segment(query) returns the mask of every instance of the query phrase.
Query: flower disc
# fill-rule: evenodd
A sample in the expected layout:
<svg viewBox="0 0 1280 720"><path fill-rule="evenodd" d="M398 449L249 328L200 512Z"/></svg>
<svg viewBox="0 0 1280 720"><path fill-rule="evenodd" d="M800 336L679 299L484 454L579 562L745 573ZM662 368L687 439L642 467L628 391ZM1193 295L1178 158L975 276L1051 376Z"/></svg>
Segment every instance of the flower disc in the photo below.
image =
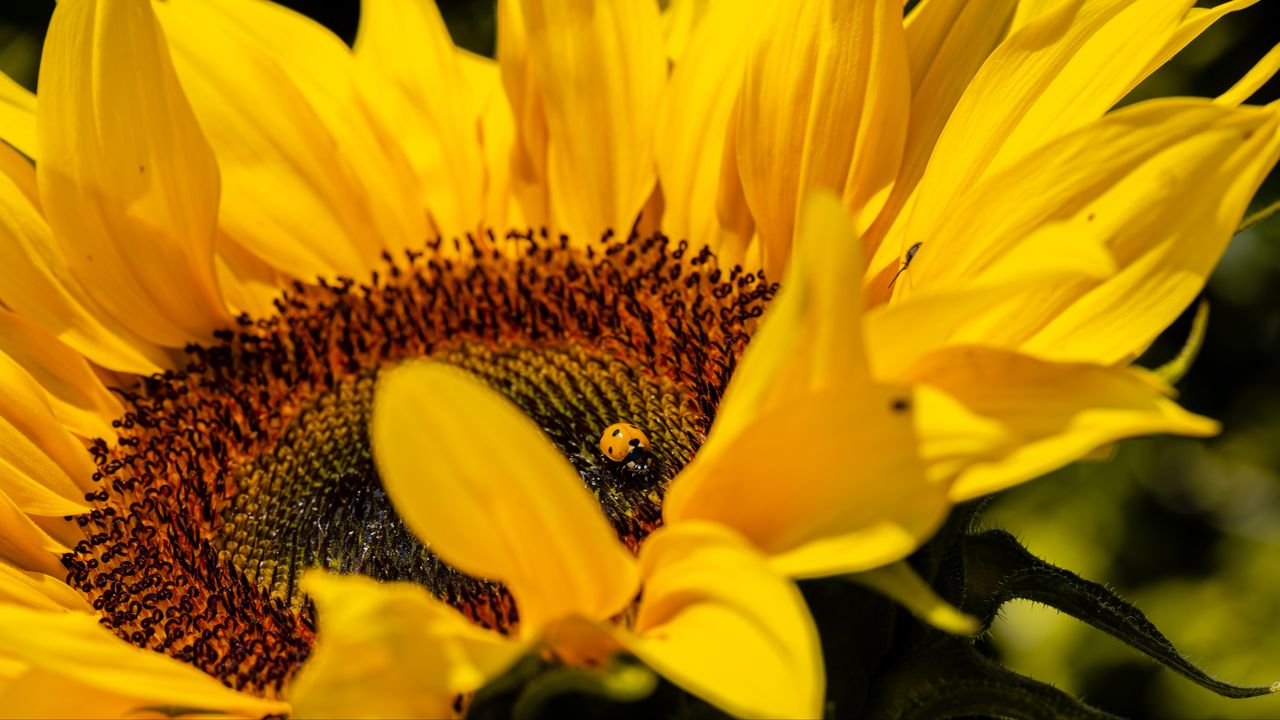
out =
<svg viewBox="0 0 1280 720"><path fill-rule="evenodd" d="M710 251L695 253L662 237L612 239L584 249L543 236L514 235L433 245L424 254L412 253L364 286L348 279L296 286L278 300L272 318L241 317L238 329L221 332L215 344L190 347L187 368L154 376L122 393L127 407L115 445L99 440L94 449L101 489L87 496L96 509L76 519L89 538L64 557L70 583L88 596L109 626L136 645L169 653L243 690L277 692L309 653L314 631L310 602L298 592L298 576L309 567L419 583L484 626L510 633L519 619L508 592L495 583L461 574L439 561L402 523L381 485L371 454L368 422L378 372L407 359L429 357L467 369L507 396L535 420L580 474L622 539L633 549L659 522L665 486L701 445L734 365L775 289L761 275L720 269ZM653 460L639 472L604 456L597 446L602 429L619 420L641 427L651 441Z"/></svg>

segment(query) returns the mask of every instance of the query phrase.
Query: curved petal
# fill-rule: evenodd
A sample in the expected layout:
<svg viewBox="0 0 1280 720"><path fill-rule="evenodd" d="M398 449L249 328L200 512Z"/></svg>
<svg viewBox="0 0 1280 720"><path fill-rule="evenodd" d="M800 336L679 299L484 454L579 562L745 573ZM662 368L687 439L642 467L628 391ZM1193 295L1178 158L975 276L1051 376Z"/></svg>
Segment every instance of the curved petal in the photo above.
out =
<svg viewBox="0 0 1280 720"><path fill-rule="evenodd" d="M64 674L31 667L27 664L0 657L0 720L105 720L109 719L130 720L141 717L160 716L164 709L152 706L149 711L145 709L146 701L86 684ZM9 679L2 675L7 672L13 673Z"/></svg>
<svg viewBox="0 0 1280 720"><path fill-rule="evenodd" d="M46 217L67 257L71 271L94 299L118 321L150 342L178 348L231 322L218 291L213 265L213 248L220 180L214 157L178 84L164 39L148 2L141 0L67 0L56 7L45 44L39 82L37 176Z"/></svg>
<svg viewBox="0 0 1280 720"><path fill-rule="evenodd" d="M645 586L633 634L619 632L618 638L627 648L675 684L738 717L787 718L820 718L825 682L819 638L802 596L794 585L773 573L764 561L744 540L725 528L709 523L687 523L659 529L647 539L640 554Z"/></svg>
<svg viewBox="0 0 1280 720"><path fill-rule="evenodd" d="M231 690L212 677L174 658L130 645L99 624L95 615L75 612L47 612L0 603L0 654L27 664L35 674L8 687L0 702L5 712L21 717L104 717L117 712L121 718L129 711L169 707L253 717L289 713L288 703L261 698ZM40 692L57 686L56 693Z"/></svg>
<svg viewBox="0 0 1280 720"><path fill-rule="evenodd" d="M1207 137L1181 154L1183 163L1159 178L1159 192L1148 192L1133 202L1134 191L1125 193L1128 184L1121 184L1114 193L1098 198L1091 209L1098 221L1110 220L1124 223L1109 244L1122 269L1113 277L1070 298L1070 303L1020 346L1021 350L1049 359L1109 363L1135 359L1199 295L1248 208L1250 201L1280 156L1280 106L1273 106L1251 117L1243 118L1225 136ZM1190 183L1171 188L1173 177L1189 179Z"/></svg>
<svg viewBox="0 0 1280 720"><path fill-rule="evenodd" d="M736 529L754 542L789 574L808 576L853 571L900 559L932 532L945 510L945 486L930 481L931 474L920 463L909 392L871 382L861 335L862 289L848 279L861 277L862 252L849 215L832 193L814 192L806 202L797 249L781 291L747 349L721 403L710 436L693 461L672 484L664 503L664 516L669 523L691 518L715 520ZM804 477L805 483L792 487L778 479ZM901 478L897 483L883 483L885 477Z"/></svg>
<svg viewBox="0 0 1280 720"><path fill-rule="evenodd" d="M534 72L522 7L522 0L498 0L496 9L497 23L496 54L506 95L513 115L515 135L510 161L511 169L511 185L520 214L531 227L545 226L549 220L549 206L547 184L548 131L543 101Z"/></svg>
<svg viewBox="0 0 1280 720"><path fill-rule="evenodd" d="M339 142L270 52L222 11L200 0L175 0L154 5L173 52L174 63L185 92L217 156L224 184L218 219L222 230L239 246L295 278L310 280L318 276L363 275L376 256L368 238L373 224L363 198L364 192L339 155Z"/></svg>
<svg viewBox="0 0 1280 720"><path fill-rule="evenodd" d="M850 278L861 277L862 252L850 218L833 192L818 190L806 199L795 252L778 297L773 301L743 355L720 404L710 436L698 453L704 459L718 452L719 443L731 439L764 410L812 392L837 385L857 385L867 381L868 373L861 332L862 291Z"/></svg>
<svg viewBox="0 0 1280 720"><path fill-rule="evenodd" d="M4 73L0 71L0 139L7 143L28 157L33 158L37 157L36 138L36 96Z"/></svg>
<svg viewBox="0 0 1280 720"><path fill-rule="evenodd" d="M1225 108L1203 100L1175 99L1144 102L1124 109L1055 140L1016 165L967 191L945 222L927 229L926 241L910 269L910 283L904 283L899 296L938 292L967 284L983 270L1009 253L1026 237L1049 221L1087 220L1092 233L1118 234L1127 223L1139 221L1146 204L1168 203L1170 194L1179 190L1217 197L1217 184L1202 186L1191 181L1229 158L1231 153L1246 143L1245 135L1257 136L1275 114L1259 108ZM1096 204L1122 192L1130 207L1123 218L1096 217ZM946 232L947 227L963 227L963 233Z"/></svg>
<svg viewBox="0 0 1280 720"><path fill-rule="evenodd" d="M76 352L25 318L0 310L0 352L10 357L31 374L44 391L54 415L63 426L84 438L100 437L110 440L116 437L110 422L120 417L124 410L116 397L109 392L82 355Z"/></svg>
<svg viewBox="0 0 1280 720"><path fill-rule="evenodd" d="M910 281L897 288L903 299L964 286L1015 250L1024 238L1053 223L1068 223L1076 228L1059 236L1065 251L1094 237L1103 240L1120 270L1107 278L1030 285L989 310L949 330L951 344L972 343L1018 348L1046 358L1110 363L1134 357L1190 303L1220 256L1256 189L1280 153L1280 108L1226 107L1204 100L1159 100L1128 107L1051 143L973 189L932 233L909 270ZM946 229L964 227L963 236Z"/></svg>
<svg viewBox="0 0 1280 720"><path fill-rule="evenodd" d="M787 263L802 201L810 189L825 188L842 194L845 205L852 210L859 235L864 232L883 206L899 170L906 133L906 119L910 110L909 81L901 4L895 0L848 3L825 0L817 2L779 4L767 19L772 30L763 35L748 63L739 106L738 158L744 191L764 244L766 274L777 278Z"/></svg>
<svg viewBox="0 0 1280 720"><path fill-rule="evenodd" d="M877 272L906 250L901 236L909 214L909 199L924 173L938 137L967 86L989 55L1007 35L1017 0L991 0L979 3L968 0L923 0L905 20L905 33L911 81L911 101L902 163L885 207L875 225L862 239L872 257L868 270ZM886 288L875 288L887 296Z"/></svg>
<svg viewBox="0 0 1280 720"><path fill-rule="evenodd" d="M1280 71L1280 43L1278 43L1245 74L1241 79L1225 92L1216 98L1215 102L1231 106L1237 106L1244 103L1257 92Z"/></svg>
<svg viewBox="0 0 1280 720"><path fill-rule="evenodd" d="M1179 26L1193 0L1070 0L1058 3L1023 26L992 52L956 105L938 141L920 185L907 232L918 238L949 213L952 200L985 175L1003 168L1045 142L1099 118L1150 71L1149 62L1160 53Z"/></svg>
<svg viewBox="0 0 1280 720"><path fill-rule="evenodd" d="M736 157L724 157L736 148L728 143L731 124L736 122L736 106L748 54L768 12L763 1L745 5L738 0L726 0L698 9L706 16L697 24L679 63L675 65L666 89L657 123L655 150L658 175L664 199L662 228L672 238L687 239L694 248L707 245L717 249L723 231L717 201L723 183L738 183ZM678 4L680 17L694 15L693 0Z"/></svg>
<svg viewBox="0 0 1280 720"><path fill-rule="evenodd" d="M360 576L339 576L317 571L308 573L302 581L303 590L315 601L318 613L318 634L313 651L287 691L294 718L418 717L427 718L454 717L454 696L472 692L499 674L526 649L524 644L476 626L418 585L407 583L382 583Z"/></svg>
<svg viewBox="0 0 1280 720"><path fill-rule="evenodd" d="M576 613L594 621L611 617L635 596L638 580L634 559L620 542L578 475L527 416L481 381L454 367L427 362L412 362L385 372L378 382L372 423L373 451L387 491L405 522L445 561L470 574L503 582L512 590L520 614L522 635L536 636L548 622Z"/></svg>
<svg viewBox="0 0 1280 720"><path fill-rule="evenodd" d="M939 596L908 562L900 561L893 564L867 572L851 576L851 580L867 586L903 605L923 621L943 631L961 635L975 635L980 629L980 624L976 619L964 613Z"/></svg>
<svg viewBox="0 0 1280 720"><path fill-rule="evenodd" d="M0 297L6 306L54 335L93 361L109 369L140 374L156 372L168 361L154 345L138 338L109 317L85 292L72 277L43 217L20 182L5 175L0 175ZM0 146L0 154L13 151Z"/></svg>
<svg viewBox="0 0 1280 720"><path fill-rule="evenodd" d="M215 259L219 282L229 307L239 313L246 313L255 317L264 317L276 313L275 303L287 281L285 273L250 252L220 231L217 255Z"/></svg>
<svg viewBox="0 0 1280 720"><path fill-rule="evenodd" d="M658 4L652 0L619 0L608 3L580 0L550 3L524 0L521 8L529 65L541 100L547 128L547 180L554 225L582 244L596 240L608 229L622 235L628 233L654 187L653 134L667 67Z"/></svg>
<svg viewBox="0 0 1280 720"><path fill-rule="evenodd" d="M0 488L0 562L10 563L18 569L41 573L55 577L64 572L57 556L70 550L34 523L32 519L17 506L4 490Z"/></svg>
<svg viewBox="0 0 1280 720"><path fill-rule="evenodd" d="M47 516L73 515L88 511L81 503L85 490L90 484L94 466L83 445L57 421L42 389L23 368L6 355L0 352L0 384L6 389L0 395L0 487L24 511L34 515Z"/></svg>
<svg viewBox="0 0 1280 720"><path fill-rule="evenodd" d="M816 577L860 570L896 560L912 551L935 530L945 513L946 483L931 482L920 458L909 394L869 385L858 388L834 388L796 399L763 414L708 460L699 453L671 485L663 509L666 522L673 525L692 520L709 520L731 527L755 543L783 571L797 577Z"/></svg>
<svg viewBox="0 0 1280 720"><path fill-rule="evenodd" d="M1145 71L1132 83L1135 87L1140 80L1162 66L1220 19L1229 14L1255 5L1259 0L1228 0L1213 7L1193 7L1186 13L1175 32L1167 39L1163 48L1149 63Z"/></svg>
<svg viewBox="0 0 1280 720"><path fill-rule="evenodd" d="M956 338L982 320L1006 308L1042 322L1053 312L1047 290L1106 280L1117 273L1116 263L1097 229L1082 222L1055 222L1030 231L1018 243L974 276L966 279L964 288L929 294L912 294L904 301L878 305L865 314L864 329L873 376L891 382L918 357L946 344L956 344ZM1022 328L1012 324L995 325L992 332L973 343L997 343L1001 333L1010 333ZM919 286L915 279L916 261L898 273L897 283L905 289ZM915 256L923 262L937 246L932 242L918 246ZM1048 300L1037 299L1048 294Z"/></svg>
<svg viewBox="0 0 1280 720"><path fill-rule="evenodd" d="M229 34L240 47L256 47L255 54L264 52L306 102L332 140L333 155L342 178L356 195L345 206L359 216L350 220L359 224L347 235L363 258L376 258L380 251L420 246L427 233L426 217L411 168L401 152L395 137L398 128L385 126L369 110L357 86L353 53L343 41L319 23L280 4L258 0L182 0L186 3L199 4L205 13L222 16L216 27ZM333 181L333 178L311 178L313 182Z"/></svg>
<svg viewBox="0 0 1280 720"><path fill-rule="evenodd" d="M450 237L480 230L483 222L485 165L479 140L481 99L464 74L460 58L436 6L420 0L366 0L362 3L359 30L355 45L356 67L370 104L397 134L396 138L413 167L422 186L423 205L428 208L439 232Z"/></svg>
<svg viewBox="0 0 1280 720"><path fill-rule="evenodd" d="M23 155L12 147L0 141L0 181L7 180L6 186L11 183L17 187L30 206L39 207L40 202L34 162Z"/></svg>
<svg viewBox="0 0 1280 720"><path fill-rule="evenodd" d="M931 386L951 396L973 414L1003 427L1009 441L971 459L952 485L949 495L955 503L988 494L1049 472L1116 440L1161 432L1204 437L1216 433L1219 426L1211 420L1188 413L1167 397L1170 390L1148 372L1128 368L1068 363L1051 363L1004 350L976 347L957 347L940 350L922 359L907 374L906 380ZM943 431L946 424L940 421L929 424L937 432Z"/></svg>
<svg viewBox="0 0 1280 720"><path fill-rule="evenodd" d="M61 580L43 573L26 571L15 567L6 562L0 561L0 604L10 603L45 611L71 611L90 612L92 608L80 595Z"/></svg>
<svg viewBox="0 0 1280 720"><path fill-rule="evenodd" d="M520 227L524 220L519 216L517 198L513 189L513 157L516 151L517 130L509 101L503 90L500 68L495 65L492 70L486 69L482 81L489 90L481 112L480 133L485 165L484 199L485 207L483 214L485 223L490 227Z"/></svg>
<svg viewBox="0 0 1280 720"><path fill-rule="evenodd" d="M691 41L691 35L702 25L702 21L708 13L709 0L673 0L664 4L662 11L662 21L667 57L672 64L679 64L687 48L696 47L696 41Z"/></svg>
<svg viewBox="0 0 1280 720"><path fill-rule="evenodd" d="M817 578L870 571L901 560L914 552L939 528L952 506L947 497L945 484L934 483L917 487L917 492L905 493L899 499L884 506L879 517L811 540L768 557L769 565L775 572L795 579Z"/></svg>

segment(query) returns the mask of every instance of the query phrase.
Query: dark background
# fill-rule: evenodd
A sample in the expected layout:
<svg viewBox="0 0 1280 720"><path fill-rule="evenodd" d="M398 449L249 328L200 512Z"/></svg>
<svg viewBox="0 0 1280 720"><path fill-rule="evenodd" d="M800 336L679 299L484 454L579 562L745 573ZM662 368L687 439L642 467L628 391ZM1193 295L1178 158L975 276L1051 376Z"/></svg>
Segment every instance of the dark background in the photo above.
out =
<svg viewBox="0 0 1280 720"><path fill-rule="evenodd" d="M1185 407L1223 421L1224 434L1208 441L1156 438L1123 443L1110 463L1081 463L1003 494L987 518L1016 532L1034 551L1091 579L1107 582L1141 607L1182 650L1211 673L1234 682L1264 685L1280 678L1280 216L1241 234L1233 242L1205 293L1213 309L1204 347L1195 366L1179 386ZM1280 696L1242 702L1222 700L1157 667L1111 639L1053 611L1023 603L1009 608L996 628L994 646L1010 666L1084 696L1089 701L1125 716L1280 718ZM1280 39L1280 3L1263 0L1257 7L1227 17L1144 84L1127 101L1170 95L1211 96L1227 88ZM34 87L40 46L54 3L40 0L10 0L0 7L0 68L29 87ZM485 54L492 54L494 25L491 1L440 0L439 5L457 44ZM283 3L311 15L351 42L358 14L358 2L290 0ZM1188 332L1189 317L1182 318L1141 361L1152 367L1174 356ZM1253 206L1261 207L1280 197L1280 175L1273 173ZM1266 102L1280 98L1280 83L1273 80L1253 101Z"/></svg>

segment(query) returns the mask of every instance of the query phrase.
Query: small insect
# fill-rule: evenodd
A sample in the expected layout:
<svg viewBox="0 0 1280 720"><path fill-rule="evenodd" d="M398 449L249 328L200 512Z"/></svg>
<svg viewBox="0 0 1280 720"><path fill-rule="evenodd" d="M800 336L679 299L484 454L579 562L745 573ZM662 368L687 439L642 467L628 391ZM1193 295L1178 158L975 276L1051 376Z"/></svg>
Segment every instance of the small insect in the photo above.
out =
<svg viewBox="0 0 1280 720"><path fill-rule="evenodd" d="M618 463L622 463L625 468L631 470L644 470L648 465L652 457L650 450L650 442L645 433L633 424L622 422L613 424L606 428L599 442L600 451L609 459Z"/></svg>
<svg viewBox="0 0 1280 720"><path fill-rule="evenodd" d="M923 243L919 241L906 250L902 264L891 280L888 286L890 290L893 288L894 284L900 275L908 269L913 260Z"/></svg>

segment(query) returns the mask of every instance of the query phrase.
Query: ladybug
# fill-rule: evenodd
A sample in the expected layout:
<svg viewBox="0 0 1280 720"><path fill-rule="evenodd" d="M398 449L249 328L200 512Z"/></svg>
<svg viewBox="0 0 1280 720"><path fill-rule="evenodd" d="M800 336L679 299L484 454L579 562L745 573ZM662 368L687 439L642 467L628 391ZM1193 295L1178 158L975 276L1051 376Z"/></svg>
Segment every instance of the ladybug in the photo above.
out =
<svg viewBox="0 0 1280 720"><path fill-rule="evenodd" d="M600 451L609 459L617 463L622 463L625 468L631 470L642 470L647 467L652 456L650 452L650 441L643 431L629 423L622 422L613 424L606 428L599 442Z"/></svg>

